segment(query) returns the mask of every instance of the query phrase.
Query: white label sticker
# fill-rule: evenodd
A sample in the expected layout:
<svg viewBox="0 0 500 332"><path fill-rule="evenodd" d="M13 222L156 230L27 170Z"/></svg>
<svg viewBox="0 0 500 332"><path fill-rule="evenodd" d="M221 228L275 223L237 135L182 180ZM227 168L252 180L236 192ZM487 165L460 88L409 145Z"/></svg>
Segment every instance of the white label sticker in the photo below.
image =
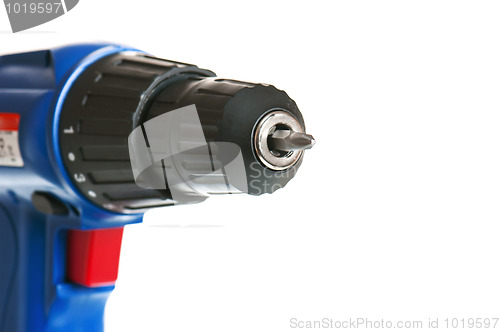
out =
<svg viewBox="0 0 500 332"><path fill-rule="evenodd" d="M0 166L23 167L24 163L20 151L18 137L18 131L10 130L0 130Z"/></svg>

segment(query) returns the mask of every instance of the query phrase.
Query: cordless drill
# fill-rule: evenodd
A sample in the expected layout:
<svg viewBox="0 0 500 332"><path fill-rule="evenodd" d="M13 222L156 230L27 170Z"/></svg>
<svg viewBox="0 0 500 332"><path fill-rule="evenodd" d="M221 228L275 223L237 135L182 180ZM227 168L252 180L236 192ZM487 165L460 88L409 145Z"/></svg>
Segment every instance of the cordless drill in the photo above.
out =
<svg viewBox="0 0 500 332"><path fill-rule="evenodd" d="M296 173L302 161L305 150L314 144L314 139L305 132L304 120L294 101L284 92L270 85L217 78L213 72L189 64L157 58L139 50L112 44L82 44L0 57L0 332L102 331L105 304L117 278L122 233L124 225L141 222L144 212L151 208L201 202L211 195L245 193L256 195L271 193L284 186Z"/></svg>

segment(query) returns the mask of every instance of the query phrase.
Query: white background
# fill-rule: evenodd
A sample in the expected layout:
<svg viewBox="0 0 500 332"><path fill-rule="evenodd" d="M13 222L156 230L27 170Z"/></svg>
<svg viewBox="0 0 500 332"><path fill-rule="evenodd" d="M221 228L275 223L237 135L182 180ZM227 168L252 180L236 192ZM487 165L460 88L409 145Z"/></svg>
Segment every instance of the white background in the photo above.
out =
<svg viewBox="0 0 500 332"><path fill-rule="evenodd" d="M500 4L496 1L164 1L81 0L77 7L59 19L23 33L11 35L4 8L0 8L0 51L4 53L42 48L81 41L105 40L127 44L161 57L197 64L227 78L270 83L288 92L303 112L309 132L317 138L317 146L307 153L302 168L289 186L273 195L258 197L214 197L202 204L161 209L147 213L143 225L127 226L123 245L119 281L106 309L106 332L139 331L213 331L222 332L291 331L289 320L293 317L304 320L357 318L396 320L456 317L499 317L500 273L499 264L500 136Z"/></svg>

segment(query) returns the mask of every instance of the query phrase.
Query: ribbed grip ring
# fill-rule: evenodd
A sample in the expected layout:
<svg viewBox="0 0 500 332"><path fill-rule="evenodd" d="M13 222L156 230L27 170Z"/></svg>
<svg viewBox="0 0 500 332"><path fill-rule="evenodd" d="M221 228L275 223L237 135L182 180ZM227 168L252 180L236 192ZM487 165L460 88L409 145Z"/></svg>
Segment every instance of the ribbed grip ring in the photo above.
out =
<svg viewBox="0 0 500 332"><path fill-rule="evenodd" d="M125 213L137 213L152 206L171 205L172 201L168 191L161 191L141 189L135 184L131 169L127 138L143 116L143 110L147 108L152 98L168 85L191 76L203 77L214 76L212 72L200 69L193 65L160 59L138 53L125 52L112 55L99 60L86 69L73 84L64 102L60 118L59 136L62 158L70 178L79 191L93 202L108 210ZM165 100L162 104L174 103Z"/></svg>

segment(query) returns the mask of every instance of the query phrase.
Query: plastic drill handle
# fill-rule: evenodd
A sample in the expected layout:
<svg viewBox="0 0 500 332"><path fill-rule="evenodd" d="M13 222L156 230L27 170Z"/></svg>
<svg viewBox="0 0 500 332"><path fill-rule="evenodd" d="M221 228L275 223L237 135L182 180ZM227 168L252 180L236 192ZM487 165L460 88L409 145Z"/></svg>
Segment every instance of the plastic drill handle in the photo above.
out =
<svg viewBox="0 0 500 332"><path fill-rule="evenodd" d="M38 332L61 331L102 331L104 306L113 286L94 288L83 287L66 281L66 271L67 227L77 221L77 216L62 217L46 216L37 211L31 206L31 202L18 201L17 203L10 197L2 197L2 206L0 210L0 250L1 254L0 267L0 331Z"/></svg>

